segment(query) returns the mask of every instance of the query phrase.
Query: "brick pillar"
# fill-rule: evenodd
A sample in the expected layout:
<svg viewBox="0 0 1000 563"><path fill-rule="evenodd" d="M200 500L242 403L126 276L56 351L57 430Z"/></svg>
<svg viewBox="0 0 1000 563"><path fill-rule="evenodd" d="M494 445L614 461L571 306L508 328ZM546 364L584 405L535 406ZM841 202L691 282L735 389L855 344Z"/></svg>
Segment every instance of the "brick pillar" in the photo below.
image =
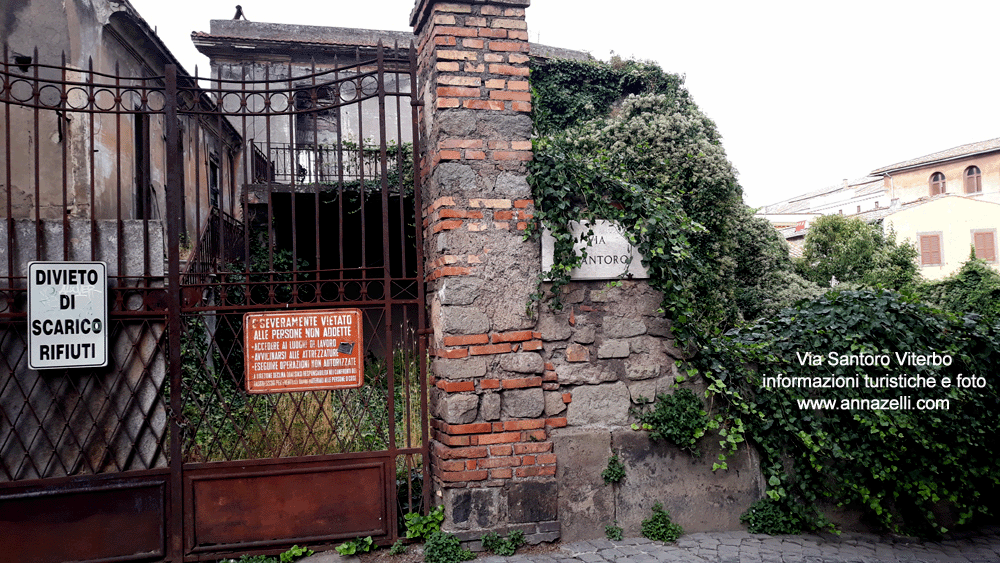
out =
<svg viewBox="0 0 1000 563"><path fill-rule="evenodd" d="M546 402L562 401L554 371L543 361L541 335L525 309L541 268L539 243L522 237L534 210L525 165L531 158L531 103L528 79L528 47L525 9L531 0L418 0L410 21L418 37L420 89L423 104L421 117L423 192L427 292L433 329L431 459L436 497L446 508L445 529L472 543L487 531L523 530L530 542L546 541L558 538L556 464L548 430L565 424L565 418L546 418Z"/></svg>

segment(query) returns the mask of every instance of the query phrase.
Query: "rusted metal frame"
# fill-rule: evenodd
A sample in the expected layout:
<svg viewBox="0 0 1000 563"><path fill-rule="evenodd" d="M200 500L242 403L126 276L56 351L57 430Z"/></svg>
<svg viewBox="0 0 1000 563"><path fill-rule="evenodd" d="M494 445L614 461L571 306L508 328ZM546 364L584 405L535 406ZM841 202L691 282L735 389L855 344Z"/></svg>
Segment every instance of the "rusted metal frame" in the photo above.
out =
<svg viewBox="0 0 1000 563"><path fill-rule="evenodd" d="M157 399L162 398L162 389L166 382L158 386L149 376L149 365L142 356L136 353L138 343L144 336L144 329L140 334L136 342L126 333L127 325L123 322L119 322L119 338L123 335L130 341L130 352L121 364L120 368L126 367L129 359L133 357L138 359L143 368L135 387L131 386L127 379L122 379L123 386L129 390L129 398L121 412L123 416L115 409L118 420L118 424L112 433L112 438L108 445L115 443L121 435L128 437L131 447L118 471L127 471L137 453L137 443L143 432L144 427L148 424L148 418L157 403ZM156 396L148 411L140 406L136 409L138 392L145 383L152 383ZM129 433L126 423L130 418L129 414L135 410L142 414L142 421L134 436ZM113 448L109 447L106 451L102 467L107 465ZM163 335L162 333L157 339L154 350L159 350Z"/></svg>
<svg viewBox="0 0 1000 563"><path fill-rule="evenodd" d="M121 155L122 151L121 140L121 111L115 111L115 145L116 171L115 175L116 189L116 230L117 234L116 247L117 269L119 276L123 276L125 271L124 263L124 230L122 214L122 179L121 174L122 162ZM115 61L115 95L116 105L120 104L121 98L121 83L119 62ZM65 201L62 216L66 216ZM69 235L64 228L64 239Z"/></svg>
<svg viewBox="0 0 1000 563"><path fill-rule="evenodd" d="M417 96L417 58L415 45L411 40L410 47L410 92L412 139L412 155L414 171L413 183L414 193L415 238L418 315L419 367L421 414L421 444L423 487L423 506L425 511L429 510L431 499L431 476L429 458L427 380L427 338L424 273L422 218L421 171L419 158L421 153L419 131L419 115L418 108L423 105Z"/></svg>
<svg viewBox="0 0 1000 563"><path fill-rule="evenodd" d="M206 311L218 311L229 312L263 310L274 310L273 304L263 303L250 305L212 306L186 306L181 309L185 314ZM328 308L334 304L339 308L368 307L380 303L384 300L380 299L379 300L361 301L354 300L348 301L338 301L324 300L320 302L297 303L295 309L313 309ZM393 299L391 303L396 304L418 305L421 302L417 298L412 299Z"/></svg>
<svg viewBox="0 0 1000 563"><path fill-rule="evenodd" d="M389 294L391 281L391 261L389 225L388 170L386 114L385 101L384 46L380 39L377 46L377 79L379 114L379 154L382 226L383 278L383 296L386 300L384 305L385 327L385 350L386 358L388 451L394 467L396 462L397 448L395 429L395 375L394 346L392 334L393 321L392 300ZM389 503L389 519L388 526L391 538L395 538L397 534L396 514L397 510L396 479L387 480L387 497L394 500Z"/></svg>
<svg viewBox="0 0 1000 563"><path fill-rule="evenodd" d="M69 475L75 474L78 464L68 467L56 447L66 429L66 425L64 425L61 433L55 440L44 427L44 422L50 419L53 411L59 411L55 401L49 403L48 407L40 417L33 412L40 426L29 443L35 444L35 440L41 435L50 446L46 452L48 456L44 471L39 476L44 478L49 475L56 461L62 467L63 472ZM46 380L46 386L52 396L60 396L65 389L56 389L51 381ZM62 380L68 388L70 384L67 379ZM82 401L82 395L77 400L77 405ZM92 469L91 473L98 473Z"/></svg>
<svg viewBox="0 0 1000 563"><path fill-rule="evenodd" d="M188 243L195 245L189 258L186 267L187 271L191 271L193 259L198 259L203 235L202 227L201 204L202 186L200 173L202 168L200 139L201 135L201 123L200 116L195 115L192 120L194 124L192 128L192 142L194 146L194 179L195 223L189 235L188 231L186 208L182 224L182 234L186 236ZM205 226L210 228L209 223Z"/></svg>
<svg viewBox="0 0 1000 563"><path fill-rule="evenodd" d="M344 216L344 154L342 132L342 120L344 113L344 108L337 106L336 128L337 162L337 182L338 220L338 246L339 268L341 271L340 278L343 279L343 269L345 268L344 251L344 228L343 224ZM336 54L334 58L335 74L335 80L338 84L336 95L337 102L341 101L340 72L337 63L337 57Z"/></svg>
<svg viewBox="0 0 1000 563"><path fill-rule="evenodd" d="M8 99L4 99L4 111L5 164L6 208L6 215L8 243L7 255L8 259L7 280L7 288L15 288L14 254L13 250L16 246L16 232L12 209L12 189L10 189L12 176L11 163L12 152L11 147L11 132L10 107L12 102ZM8 46L4 40L3 50L4 90L9 98L11 91ZM7 305L8 309L13 309L13 299L8 297Z"/></svg>
<svg viewBox="0 0 1000 563"><path fill-rule="evenodd" d="M241 126L241 135L244 140L244 146L249 148L250 158L244 158L244 187L241 195L242 207L242 218L244 226L243 244L244 264L243 273L245 281L249 281L251 256L250 251L250 230L247 226L249 222L249 195L246 190L245 186L249 184L251 180L256 180L253 176L254 139L247 140L247 117L245 112L246 106L246 64L241 64L240 112ZM221 79L217 79L218 95L220 112L225 110L223 101L224 92ZM244 284L243 302L249 304L250 300L249 284ZM226 292L220 292L223 296L223 303L228 297ZM265 173L269 178L271 175L265 166Z"/></svg>
<svg viewBox="0 0 1000 563"><path fill-rule="evenodd" d="M296 173L291 176L290 208L291 216L292 246L292 280L297 282L299 278L298 265L298 258L296 204L296 185L298 166L298 154L293 150L294 169ZM297 144L296 120L298 111L297 91L294 86L292 63L288 61L288 86L286 111L288 112L289 128L289 140ZM290 303L296 303L298 299L298 283L293 283L290 298Z"/></svg>
<svg viewBox="0 0 1000 563"><path fill-rule="evenodd" d="M181 416L183 405L182 401L183 385L181 367L181 321L179 285L180 281L178 240L179 236L178 214L180 209L179 190L179 176L182 172L180 157L178 153L177 94L177 70L175 65L169 63L166 67L165 95L166 99L165 113L167 144L167 166L166 201L167 215L168 293L169 297L167 329L168 335L168 362L170 377L170 392L171 453L170 458L171 476L169 512L170 540L167 548L168 558L179 562L183 556L183 522L184 514Z"/></svg>
<svg viewBox="0 0 1000 563"><path fill-rule="evenodd" d="M267 183L267 212L268 268L268 280L273 284L274 280L274 273L273 252L275 244L273 228L273 199L272 194L273 190L272 181L269 177ZM265 154L270 154L271 141L270 124L270 112L264 115L265 137ZM270 87L269 66L265 64L265 107L269 112L271 108L270 103ZM268 303L275 303L274 285L269 286Z"/></svg>
<svg viewBox="0 0 1000 563"><path fill-rule="evenodd" d="M364 143L364 132L363 101L361 97L363 92L363 76L361 76L359 67L359 75L355 77L356 83L356 91L358 114L358 154L360 171L359 172L359 196L361 231L361 262L360 266L364 268L368 266L368 261L366 244L367 242L365 200ZM356 49L356 60L360 60L360 48ZM366 272L362 270L362 279L366 278Z"/></svg>
<svg viewBox="0 0 1000 563"><path fill-rule="evenodd" d="M314 188L314 259L313 268L316 272L314 280L317 284L315 295L319 299L319 273L321 269L320 234L320 186L324 180L322 173L323 161L318 139L319 112L314 115L313 138L313 146L316 153L313 178ZM312 75L310 79L312 88L311 97L314 107L318 106L318 91L316 79L316 64L314 56L311 60Z"/></svg>
<svg viewBox="0 0 1000 563"><path fill-rule="evenodd" d="M63 131L63 117L57 109L56 114L59 128L62 159L61 176L62 200L63 250L63 261L69 261L69 252L70 232L68 206L68 155L69 131ZM61 86L60 107L65 113L68 97L66 86L66 56L64 50L61 55ZM66 116L67 127L69 120Z"/></svg>
<svg viewBox="0 0 1000 563"><path fill-rule="evenodd" d="M141 436L145 431L150 433L155 438L156 444L151 460L154 464L163 452L164 442L168 440L168 435L157 435L149 421L150 415L163 400L163 393L167 384L166 376L158 386L149 376L149 365L145 361L139 360L143 365L142 379L149 381L153 384L153 394L154 398L148 410L139 409L143 415L143 419L136 433L136 437ZM154 358L163 351L163 343L167 332L162 330L156 338L156 344L150 358ZM137 441L134 439L128 455L124 464L126 468L131 466L133 458L138 454ZM147 330L152 331L154 327L149 323L143 323ZM133 389L133 401L137 393ZM144 469L153 469L147 465ZM165 408L169 405L164 404Z"/></svg>
<svg viewBox="0 0 1000 563"><path fill-rule="evenodd" d="M90 205L89 211L90 221L91 247L90 258L93 261L97 259L96 246L95 242L98 238L98 232L95 209L96 201L96 183L95 170L96 166L95 157L96 152L95 143L95 113L92 111L88 113L89 119L89 159L90 167L89 171ZM93 108L95 105L96 96L94 90L94 80L93 59L91 55L88 59L88 107Z"/></svg>
<svg viewBox="0 0 1000 563"><path fill-rule="evenodd" d="M151 274L150 247L150 201L152 192L140 176L140 170L133 170L133 197L135 197L136 188L143 191L141 199L144 208L141 213L141 218L143 226L143 266L144 286L149 287L149 279ZM144 133L149 139L148 133L153 121L152 117L153 113L143 113L149 110L148 101L149 90L147 77L140 78L142 91L139 108L134 108L132 133L133 137L133 151L136 144L136 137L139 133L135 124L141 119L145 124ZM133 155L133 169L137 168L135 164L136 157L142 160L142 174L145 175L151 163L150 142L143 140L143 150L141 155ZM142 72L146 72L144 66Z"/></svg>
<svg viewBox="0 0 1000 563"><path fill-rule="evenodd" d="M41 222L40 213L41 204L40 195L40 186L41 182L40 171L40 145L39 139L40 125L41 89L39 83L38 50L36 45L33 54L33 76L34 80L33 89L33 96L35 103L33 110L33 128L35 141L34 146L34 205L36 248L36 259L44 259L44 228ZM8 190L13 189L8 184Z"/></svg>
<svg viewBox="0 0 1000 563"><path fill-rule="evenodd" d="M40 476L44 475L44 471L40 469L33 456L31 455L32 451L31 444L33 444L38 431L36 430L35 435L30 438L27 442L19 433L15 431L10 434L16 438L16 442L25 453L14 471L14 476L21 475L25 472L25 468L29 467L33 469L36 474ZM41 424L41 420L28 399L32 395L42 379L43 378L36 378L29 391L25 393L24 389L16 378L11 377L17 386L25 400L17 415L12 418L8 418L12 429L18 428L18 422L24 416L29 415Z"/></svg>

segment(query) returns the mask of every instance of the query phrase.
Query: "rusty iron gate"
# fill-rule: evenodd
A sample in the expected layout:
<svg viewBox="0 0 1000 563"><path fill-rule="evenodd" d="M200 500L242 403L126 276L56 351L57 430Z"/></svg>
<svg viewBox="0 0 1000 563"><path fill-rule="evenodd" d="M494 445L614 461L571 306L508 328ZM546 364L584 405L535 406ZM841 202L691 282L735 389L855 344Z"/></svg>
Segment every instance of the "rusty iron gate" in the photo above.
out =
<svg viewBox="0 0 1000 563"><path fill-rule="evenodd" d="M209 561L236 553L278 553L295 544L327 549L347 539L368 536L385 545L399 537L401 516L429 505L425 323L417 141L416 49L382 46L348 59L305 66L259 64L219 67L211 80L179 74L172 64L157 73L144 64L108 69L41 63L37 58L4 52L0 72L0 185L0 449L0 561ZM246 393L245 363L254 359L243 346L243 319L247 312L361 310L364 383L360 388L254 394ZM31 261L103 261L108 265L108 367L29 370L26 265Z"/></svg>

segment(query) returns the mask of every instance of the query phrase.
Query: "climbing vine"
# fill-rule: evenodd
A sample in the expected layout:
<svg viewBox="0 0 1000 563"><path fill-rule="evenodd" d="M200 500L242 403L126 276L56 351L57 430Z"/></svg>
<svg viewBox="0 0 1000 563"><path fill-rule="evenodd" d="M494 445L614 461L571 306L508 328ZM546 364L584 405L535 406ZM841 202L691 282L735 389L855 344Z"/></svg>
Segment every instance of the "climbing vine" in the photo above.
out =
<svg viewBox="0 0 1000 563"><path fill-rule="evenodd" d="M988 499L995 498L1000 478L993 461L1000 455L998 390L994 374L1000 367L1000 327L971 315L961 318L883 291L844 291L825 294L793 269L785 244L770 226L742 203L742 193L713 122L698 109L678 78L649 63L614 61L610 63L533 60L531 77L536 136L529 177L539 223L555 240L553 266L540 277L535 300L550 298L555 309L573 268L581 263L569 222L616 221L644 257L651 286L664 294L661 309L671 320L675 338L699 352L682 366L687 377L703 377L716 408L689 435L716 430L724 450L714 468L723 469L740 442L750 440L760 449L768 496L744 517L756 530L768 531L830 527L818 505L823 498L864 507L888 529L926 535L941 534L950 520L959 525L989 511ZM913 389L910 399L946 399L948 407L930 411L866 408L821 408L799 400L888 399L901 389L842 389L762 388L763 376L780 374L803 377L863 375L847 368L805 365L796 354L938 353L954 359L952 366L917 370L929 376L957 378L959 373L983 376L981 388ZM899 364L868 375L908 375L915 370ZM954 519L940 516L953 509Z"/></svg>

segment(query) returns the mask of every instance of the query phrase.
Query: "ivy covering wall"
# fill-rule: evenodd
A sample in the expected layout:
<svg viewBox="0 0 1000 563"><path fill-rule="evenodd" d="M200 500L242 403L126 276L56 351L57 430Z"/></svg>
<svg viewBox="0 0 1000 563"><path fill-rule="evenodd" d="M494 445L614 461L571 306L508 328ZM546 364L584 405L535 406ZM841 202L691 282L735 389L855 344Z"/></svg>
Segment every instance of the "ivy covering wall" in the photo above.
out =
<svg viewBox="0 0 1000 563"><path fill-rule="evenodd" d="M709 429L731 454L746 439L758 449L769 487L766 496L743 517L751 531L784 533L831 526L818 506L823 499L863 508L873 521L891 530L932 536L990 513L1000 480L995 461L1000 453L998 386L1000 331L992 315L965 314L989 292L966 299L952 297L955 290L983 277L973 267L958 281L922 292L960 314L919 303L918 294L905 295L875 287L825 292L811 280L810 263L793 269L784 240L744 204L736 172L727 159L715 124L697 108L679 76L665 73L654 64L631 61L593 62L534 60L531 77L536 135L529 179L538 211L536 217L555 237L554 266L545 274L551 281L551 294L538 290L536 300L550 295L556 307L571 269L579 263L569 221L616 220L643 255L652 286L664 293L662 308L672 323L674 334L694 352L685 368L687 376L703 378L712 408L702 427L668 438L692 451ZM830 355L889 358L878 365L827 365ZM949 365L911 364L899 358L948 356ZM860 381L860 387L824 387L825 378ZM775 376L820 382L816 385L784 385L792 379L764 381ZM920 376L925 383L908 388L892 382ZM640 427L657 432L648 414ZM726 470L724 453L715 467ZM866 387L866 376L880 383Z"/></svg>

